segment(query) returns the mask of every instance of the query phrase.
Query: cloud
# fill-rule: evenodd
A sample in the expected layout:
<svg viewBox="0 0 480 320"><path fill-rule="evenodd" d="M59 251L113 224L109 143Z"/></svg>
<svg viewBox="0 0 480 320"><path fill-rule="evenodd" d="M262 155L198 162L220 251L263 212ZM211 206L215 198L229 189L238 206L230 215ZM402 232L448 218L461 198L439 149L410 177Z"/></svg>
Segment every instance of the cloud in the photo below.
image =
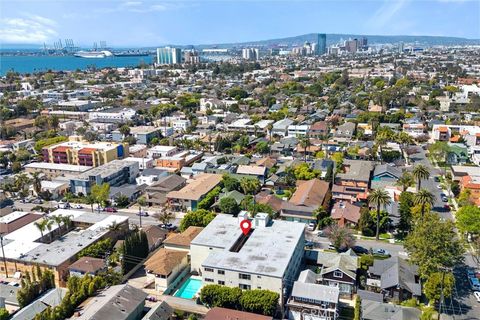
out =
<svg viewBox="0 0 480 320"><path fill-rule="evenodd" d="M368 22L372 27L379 28L384 27L388 24L391 24L395 22L393 18L400 12L408 1L406 0L395 0L393 1L385 1L381 7L371 16Z"/></svg>
<svg viewBox="0 0 480 320"><path fill-rule="evenodd" d="M185 7L186 5L184 3L171 1L156 2L128 1L118 3L115 7L108 7L98 8L93 11L100 13L128 12L133 13L144 13L157 12L171 10Z"/></svg>
<svg viewBox="0 0 480 320"><path fill-rule="evenodd" d="M58 36L56 29L57 24L55 21L48 18L37 15L29 14L25 13L22 18L0 18L0 42L9 43L42 43Z"/></svg>

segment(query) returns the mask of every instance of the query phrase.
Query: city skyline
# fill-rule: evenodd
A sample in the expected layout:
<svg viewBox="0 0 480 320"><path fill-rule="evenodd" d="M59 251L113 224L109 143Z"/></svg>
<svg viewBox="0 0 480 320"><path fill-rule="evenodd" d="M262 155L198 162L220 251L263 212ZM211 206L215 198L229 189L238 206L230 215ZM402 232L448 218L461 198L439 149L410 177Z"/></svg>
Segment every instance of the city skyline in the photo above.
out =
<svg viewBox="0 0 480 320"><path fill-rule="evenodd" d="M476 39L480 38L480 5L477 1L461 0L433 0L357 1L353 0L339 1L250 1L122 1L42 1L21 0L2 2L1 9L4 13L0 21L0 42L4 44L50 44L60 38L73 38L78 45L89 46L102 40L113 46L158 46L168 44L189 45L245 42L281 38L317 32L323 33L377 35L449 36ZM87 14L83 8L89 8L95 5Z"/></svg>

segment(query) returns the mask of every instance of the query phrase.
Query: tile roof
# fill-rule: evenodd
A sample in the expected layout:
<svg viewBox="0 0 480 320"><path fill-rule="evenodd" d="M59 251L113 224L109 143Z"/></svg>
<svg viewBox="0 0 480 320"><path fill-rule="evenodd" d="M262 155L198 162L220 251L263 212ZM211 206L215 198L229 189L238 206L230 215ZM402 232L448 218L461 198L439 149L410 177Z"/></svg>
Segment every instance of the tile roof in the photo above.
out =
<svg viewBox="0 0 480 320"><path fill-rule="evenodd" d="M158 275L163 275L167 276L174 270L176 266L180 265L182 261L188 254L188 252L184 251L161 248L150 257L145 263L145 268L147 272L152 273Z"/></svg>
<svg viewBox="0 0 480 320"><path fill-rule="evenodd" d="M80 272L93 274L102 269L105 268L105 261L102 259L90 257L81 257L81 258L69 266L68 269L72 271L78 271Z"/></svg>
<svg viewBox="0 0 480 320"><path fill-rule="evenodd" d="M222 175L218 174L212 174L204 173L199 175L195 177L193 181L180 190L176 191L172 191L167 194L167 198L171 198L191 200L197 200L218 185L222 179Z"/></svg>
<svg viewBox="0 0 480 320"><path fill-rule="evenodd" d="M190 226L185 231L181 233L177 233L170 236L164 241L164 244L182 246L189 247L191 242L203 229L202 227L198 227Z"/></svg>
<svg viewBox="0 0 480 320"><path fill-rule="evenodd" d="M298 181L297 184L298 184L297 189L289 201L291 203L295 205L300 205L312 207L317 207L322 205L329 190L329 183L318 179L313 179L306 181Z"/></svg>

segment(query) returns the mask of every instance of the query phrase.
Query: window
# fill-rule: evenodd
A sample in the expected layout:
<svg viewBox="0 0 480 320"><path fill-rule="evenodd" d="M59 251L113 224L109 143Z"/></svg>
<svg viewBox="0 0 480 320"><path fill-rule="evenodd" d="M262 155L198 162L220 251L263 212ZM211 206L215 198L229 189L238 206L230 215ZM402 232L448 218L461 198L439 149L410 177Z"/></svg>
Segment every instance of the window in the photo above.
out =
<svg viewBox="0 0 480 320"><path fill-rule="evenodd" d="M337 278L341 278L343 277L343 273L339 271L334 271L333 276Z"/></svg>
<svg viewBox="0 0 480 320"><path fill-rule="evenodd" d="M205 272L214 272L214 269L210 268L204 268Z"/></svg>
<svg viewBox="0 0 480 320"><path fill-rule="evenodd" d="M247 274L245 274L239 273L239 279L250 280L251 280L251 276Z"/></svg>
<svg viewBox="0 0 480 320"><path fill-rule="evenodd" d="M218 284L221 285L225 285L225 281L218 280Z"/></svg>
<svg viewBox="0 0 480 320"><path fill-rule="evenodd" d="M256 277L260 279L262 277L259 275Z"/></svg>
<svg viewBox="0 0 480 320"><path fill-rule="evenodd" d="M205 280L203 281L208 282L214 282L214 280L209 278L205 278Z"/></svg>
<svg viewBox="0 0 480 320"><path fill-rule="evenodd" d="M225 273L225 271L223 270L218 270L218 274L220 275L224 275Z"/></svg>
<svg viewBox="0 0 480 320"><path fill-rule="evenodd" d="M243 290L250 290L251 288L251 286L249 285L243 284L239 284L239 288Z"/></svg>

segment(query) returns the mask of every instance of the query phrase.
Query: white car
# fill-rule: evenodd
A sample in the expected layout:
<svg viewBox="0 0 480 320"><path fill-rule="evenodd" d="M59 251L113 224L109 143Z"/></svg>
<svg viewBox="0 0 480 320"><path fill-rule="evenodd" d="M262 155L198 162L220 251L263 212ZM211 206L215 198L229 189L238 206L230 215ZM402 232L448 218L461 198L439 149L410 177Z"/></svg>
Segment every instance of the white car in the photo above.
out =
<svg viewBox="0 0 480 320"><path fill-rule="evenodd" d="M475 299L478 301L476 302L480 302L480 292L479 291L475 291L474 293Z"/></svg>
<svg viewBox="0 0 480 320"><path fill-rule="evenodd" d="M308 230L310 231L314 231L316 226L316 224L312 222L308 224Z"/></svg>
<svg viewBox="0 0 480 320"><path fill-rule="evenodd" d="M73 208L78 209L83 209L83 206L79 204L73 206L75 207Z"/></svg>

